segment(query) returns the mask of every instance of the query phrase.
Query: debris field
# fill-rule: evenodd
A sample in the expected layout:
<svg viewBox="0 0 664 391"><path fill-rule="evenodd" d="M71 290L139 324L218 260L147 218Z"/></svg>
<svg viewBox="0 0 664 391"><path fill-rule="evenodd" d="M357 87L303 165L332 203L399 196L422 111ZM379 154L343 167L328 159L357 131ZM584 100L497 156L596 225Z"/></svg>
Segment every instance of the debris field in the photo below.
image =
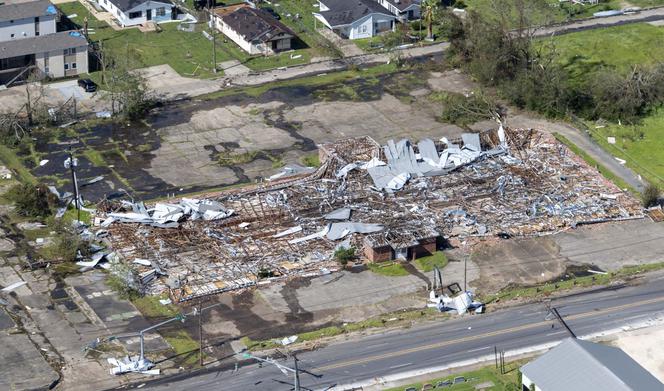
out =
<svg viewBox="0 0 664 391"><path fill-rule="evenodd" d="M409 259L429 254L444 242L470 238L531 236L550 234L582 224L642 217L642 208L632 196L620 190L548 133L528 129L510 130L502 127L477 134L464 134L461 140L423 140L415 145L406 140L381 146L369 137L348 139L318 146L322 165L316 170L210 195L203 200L182 199L177 203L159 203L150 209L131 203L105 205L107 240L143 291L152 294L168 291L173 300L181 301L262 284L291 276L314 276L336 271L340 267L333 254L341 247L354 248L370 260Z"/></svg>

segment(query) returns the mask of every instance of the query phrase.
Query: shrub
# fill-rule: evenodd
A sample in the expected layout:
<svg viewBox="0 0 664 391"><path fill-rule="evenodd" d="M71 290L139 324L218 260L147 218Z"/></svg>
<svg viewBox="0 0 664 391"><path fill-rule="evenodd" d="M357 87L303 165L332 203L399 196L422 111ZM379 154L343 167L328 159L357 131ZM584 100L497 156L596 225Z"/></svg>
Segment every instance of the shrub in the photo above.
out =
<svg viewBox="0 0 664 391"><path fill-rule="evenodd" d="M655 206L659 204L659 197L661 190L658 185L653 183L649 183L644 190L641 196L642 200L643 207L650 207Z"/></svg>
<svg viewBox="0 0 664 391"><path fill-rule="evenodd" d="M356 256L356 251L354 247L349 248L341 247L334 252L334 257L342 266L346 266L350 260L353 260Z"/></svg>
<svg viewBox="0 0 664 391"><path fill-rule="evenodd" d="M46 185L42 184L34 185L26 183L24 184L17 184L10 189L7 194L7 198L15 203L18 213L23 216L39 218L44 218L48 216L52 213L52 209L57 201L55 195L51 193Z"/></svg>

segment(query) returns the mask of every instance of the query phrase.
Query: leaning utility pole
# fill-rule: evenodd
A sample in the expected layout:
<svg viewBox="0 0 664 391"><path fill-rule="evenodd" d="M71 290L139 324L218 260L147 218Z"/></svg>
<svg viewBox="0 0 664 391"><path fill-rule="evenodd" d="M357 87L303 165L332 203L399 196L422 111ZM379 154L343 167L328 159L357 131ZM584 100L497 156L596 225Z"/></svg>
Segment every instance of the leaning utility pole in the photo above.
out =
<svg viewBox="0 0 664 391"><path fill-rule="evenodd" d="M65 160L64 165L65 168L69 168L71 170L72 182L73 185L75 206L77 210L77 218L80 222L80 210L81 208L79 194L77 180L75 169L78 165L78 161L73 155L71 147L68 152L68 158Z"/></svg>
<svg viewBox="0 0 664 391"><path fill-rule="evenodd" d="M202 300L200 300L198 304L197 311L199 323L198 325L199 327L199 364L202 368L203 364L203 337L202 316Z"/></svg>

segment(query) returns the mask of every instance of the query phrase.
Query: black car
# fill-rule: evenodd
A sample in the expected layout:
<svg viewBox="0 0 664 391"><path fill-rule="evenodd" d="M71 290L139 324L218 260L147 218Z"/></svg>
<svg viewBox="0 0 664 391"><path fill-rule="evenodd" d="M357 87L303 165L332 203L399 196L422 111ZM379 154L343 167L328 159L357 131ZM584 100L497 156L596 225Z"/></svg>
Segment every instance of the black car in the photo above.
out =
<svg viewBox="0 0 664 391"><path fill-rule="evenodd" d="M79 79L77 84L87 92L95 92L97 89L97 85L90 79Z"/></svg>
<svg viewBox="0 0 664 391"><path fill-rule="evenodd" d="M268 13L276 19L279 20L281 19L280 15L272 8L266 7L261 9L265 11Z"/></svg>

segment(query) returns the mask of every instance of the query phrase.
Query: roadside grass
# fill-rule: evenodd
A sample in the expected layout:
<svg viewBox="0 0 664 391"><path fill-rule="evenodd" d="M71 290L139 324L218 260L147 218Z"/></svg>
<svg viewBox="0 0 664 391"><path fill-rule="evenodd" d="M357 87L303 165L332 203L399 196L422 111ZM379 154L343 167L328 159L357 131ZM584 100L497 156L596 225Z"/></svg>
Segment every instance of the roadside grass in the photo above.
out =
<svg viewBox="0 0 664 391"><path fill-rule="evenodd" d="M399 69L394 62L387 64L383 64L371 67L319 74L320 75L276 81L272 83L243 87L231 88L200 96L199 99L208 100L216 99L222 97L242 94L253 97L258 97L270 90L278 88L291 87L317 87L331 84L347 82L354 79L365 79L397 72Z"/></svg>
<svg viewBox="0 0 664 391"><path fill-rule="evenodd" d="M433 270L435 266L441 269L445 267L448 263L448 259L442 251L438 251L431 255L415 259L414 262L417 268L424 272L429 272Z"/></svg>
<svg viewBox="0 0 664 391"><path fill-rule="evenodd" d="M476 391L479 384L491 382L493 385L485 389L507 391L515 391L521 389L521 377L519 369L521 366L528 362L528 360L519 360L505 363L506 374L501 374L500 370L495 365L491 365L472 371L458 373L454 373L444 377L440 377L425 381L388 389L385 391L402 391L411 387L421 391L426 383L435 386L440 382L451 381L458 377L462 377L467 381L449 386L435 387L449 389L455 391Z"/></svg>
<svg viewBox="0 0 664 391"><path fill-rule="evenodd" d="M608 180L612 182L621 189L626 189L634 194L638 193L637 191L610 170L600 164L593 158L564 136L556 132L555 131L554 136L557 140L565 145L575 154L579 156L589 165L596 168L600 173L603 176Z"/></svg>
<svg viewBox="0 0 664 391"><path fill-rule="evenodd" d="M427 319L439 319L449 315L443 314L434 309L428 308L420 310L407 310L388 313L359 322L345 323L341 325L325 327L317 330L296 334L297 338L296 343L316 341L322 338L331 337L347 333L384 327L393 327L410 325L412 321ZM255 340L245 336L240 341L250 350L260 350L276 348L282 346L280 342L281 338L270 339L266 340Z"/></svg>
<svg viewBox="0 0 664 391"><path fill-rule="evenodd" d="M629 125L609 124L603 127L598 127L593 124L589 124L589 130L593 139L612 155L627 161L626 165L633 170L641 175L652 183L664 184L664 108L660 108L642 120L641 124ZM615 137L615 144L608 144L607 137Z"/></svg>
<svg viewBox="0 0 664 391"><path fill-rule="evenodd" d="M386 262L382 263L370 263L367 265L369 270L377 274L390 277L397 277L406 276L410 274L404 267L401 263L397 262Z"/></svg>
<svg viewBox="0 0 664 391"><path fill-rule="evenodd" d="M549 296L553 293L574 288L607 285L617 280L648 272L664 269L664 262L650 264L627 266L615 271L604 274L595 274L587 276L575 277L565 280L550 282L540 285L528 287L513 286L509 286L497 293L492 295L479 295L478 300L488 303L499 300L502 301L520 298L526 298L531 299Z"/></svg>
<svg viewBox="0 0 664 391"><path fill-rule="evenodd" d="M157 318L164 317L168 318L175 317L179 312L178 308L172 304L164 305L159 302L160 299L166 299L167 295L156 296L146 295L146 296L134 298L132 301L133 305L145 316L149 318Z"/></svg>
<svg viewBox="0 0 664 391"><path fill-rule="evenodd" d="M193 366L197 366L199 358L198 352L200 344L195 340L184 330L178 330L176 331L167 331L159 332L162 336L172 348L177 356L171 359L175 361L180 365Z"/></svg>

